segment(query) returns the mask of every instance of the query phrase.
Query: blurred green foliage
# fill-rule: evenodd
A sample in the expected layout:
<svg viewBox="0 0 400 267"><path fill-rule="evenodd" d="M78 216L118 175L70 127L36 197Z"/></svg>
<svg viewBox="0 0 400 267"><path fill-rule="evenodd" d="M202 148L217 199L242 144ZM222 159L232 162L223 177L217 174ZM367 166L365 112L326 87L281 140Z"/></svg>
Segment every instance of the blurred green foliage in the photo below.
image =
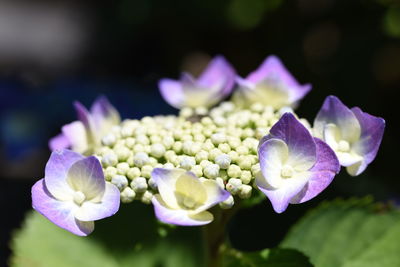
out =
<svg viewBox="0 0 400 267"><path fill-rule="evenodd" d="M400 266L400 256L399 252L400 248L400 212L390 207L379 204L374 204L370 198L363 199L339 200L324 203L314 210L310 212L294 226L282 243L280 247L297 249L310 257L311 261L315 266L334 267L386 267Z"/></svg>

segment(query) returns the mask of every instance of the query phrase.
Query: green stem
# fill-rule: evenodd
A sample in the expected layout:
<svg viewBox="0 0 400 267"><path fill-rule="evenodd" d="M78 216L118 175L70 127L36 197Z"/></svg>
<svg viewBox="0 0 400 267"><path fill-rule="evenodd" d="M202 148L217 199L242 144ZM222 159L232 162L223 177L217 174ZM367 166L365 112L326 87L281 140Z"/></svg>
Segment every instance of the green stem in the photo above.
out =
<svg viewBox="0 0 400 267"><path fill-rule="evenodd" d="M222 251L227 240L227 231L226 227L229 221L239 208L239 203L235 203L234 207L228 210L223 210L219 208L215 209L213 222L203 227L203 231L205 242L208 261L208 267L218 267L222 266L222 262L223 258Z"/></svg>

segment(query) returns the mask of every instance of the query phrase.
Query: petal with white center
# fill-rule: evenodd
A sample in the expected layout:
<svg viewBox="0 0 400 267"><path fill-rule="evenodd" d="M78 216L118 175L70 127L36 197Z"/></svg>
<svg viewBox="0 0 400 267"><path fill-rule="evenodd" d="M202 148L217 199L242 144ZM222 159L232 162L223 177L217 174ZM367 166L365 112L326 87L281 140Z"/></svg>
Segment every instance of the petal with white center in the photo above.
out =
<svg viewBox="0 0 400 267"><path fill-rule="evenodd" d="M178 178L186 172L181 169L170 169L156 168L152 171L151 176L157 185L158 190L161 197L170 208L175 209L180 209L176 199L175 194L175 186Z"/></svg>
<svg viewBox="0 0 400 267"><path fill-rule="evenodd" d="M286 162L288 158L288 148L285 142L279 139L271 139L261 145L258 151L258 155L260 164L260 168L262 173L265 180L265 183L261 180L256 181L261 184L258 186L267 186L269 185L275 188L279 188L282 184L283 180L281 176L281 170L283 166L284 162ZM266 183L267 185L263 185Z"/></svg>
<svg viewBox="0 0 400 267"><path fill-rule="evenodd" d="M215 180L212 180L208 179L203 181L202 182L203 187L204 186L207 196L205 203L194 211L195 213L199 213L206 210L219 203L226 200L230 195L231 194L227 191L221 188Z"/></svg>
<svg viewBox="0 0 400 267"><path fill-rule="evenodd" d="M84 222L80 221L75 218L74 214L79 207L71 201L60 201L54 198L47 188L45 184L45 180L41 179L35 183L35 184L32 188L32 204L33 208L55 224L60 227L74 234L81 236L85 236L91 233L94 229L94 221Z"/></svg>
<svg viewBox="0 0 400 267"><path fill-rule="evenodd" d="M57 150L52 152L49 160L46 165L45 170L45 177L46 187L55 198L61 200L71 200L73 192L71 188L67 182L67 177L68 171L73 164L78 161L84 158L81 154L68 150Z"/></svg>
<svg viewBox="0 0 400 267"><path fill-rule="evenodd" d="M334 177L340 170L340 165L338 160L334 152L326 143L316 137L315 140L317 147L317 161L313 167L309 170L310 174L310 178L308 182L301 192L300 192L289 202L294 204L301 203L305 202L313 198L322 192L332 181Z"/></svg>
<svg viewBox="0 0 400 267"><path fill-rule="evenodd" d="M103 196L100 202L85 201L79 208L76 212L75 215L76 218L81 221L93 221L105 218L113 215L119 210L120 202L120 192L116 186L112 184L107 182L105 187L105 191Z"/></svg>
<svg viewBox="0 0 400 267"><path fill-rule="evenodd" d="M161 79L158 84L160 92L165 101L172 106L178 109L182 108L184 104L185 97L183 91L182 85L180 81L169 79Z"/></svg>
<svg viewBox="0 0 400 267"><path fill-rule="evenodd" d="M71 145L71 144L68 138L62 133L50 139L49 143L49 147L51 151L65 149L70 147Z"/></svg>
<svg viewBox="0 0 400 267"><path fill-rule="evenodd" d="M156 217L161 221L165 223L178 225L185 226L195 226L204 225L209 223L213 220L213 216L210 212L206 211L201 212L196 214L186 210L178 209L171 209L164 201L158 193L153 197L152 201L154 208Z"/></svg>
<svg viewBox="0 0 400 267"><path fill-rule="evenodd" d="M102 168L100 162L95 156L91 156L80 160L74 163L70 168L68 172L67 182L74 191L78 191L82 192L85 196L85 200L88 201L99 202L102 198L105 191L105 180Z"/></svg>
<svg viewBox="0 0 400 267"><path fill-rule="evenodd" d="M71 146L71 149L79 153L84 153L88 148L88 142L86 130L82 122L78 121L74 121L73 123L67 124L62 127L62 132L66 137L69 141Z"/></svg>

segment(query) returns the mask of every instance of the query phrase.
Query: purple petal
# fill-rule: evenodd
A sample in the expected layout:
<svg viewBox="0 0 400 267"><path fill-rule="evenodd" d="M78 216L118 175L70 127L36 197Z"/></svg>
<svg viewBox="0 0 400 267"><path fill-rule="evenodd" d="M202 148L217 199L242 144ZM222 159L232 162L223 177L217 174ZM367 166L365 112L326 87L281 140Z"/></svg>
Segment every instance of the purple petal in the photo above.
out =
<svg viewBox="0 0 400 267"><path fill-rule="evenodd" d="M76 191L80 191L85 194L86 200L91 200L95 202L101 200L105 191L105 180L102 168L100 163L98 159L93 156L88 157L78 161L73 164L68 171L67 177L67 181L71 188Z"/></svg>
<svg viewBox="0 0 400 267"><path fill-rule="evenodd" d="M50 139L49 143L49 147L51 151L65 149L70 147L71 145L71 144L68 138L62 133Z"/></svg>
<svg viewBox="0 0 400 267"><path fill-rule="evenodd" d="M207 199L205 204L197 209L196 208L196 213L202 211L204 211L223 201L225 201L231 194L227 191L223 189L219 186L215 180L206 180L202 182L202 184L205 188L207 193Z"/></svg>
<svg viewBox="0 0 400 267"><path fill-rule="evenodd" d="M289 158L288 160L294 168L297 165L305 170L309 169L313 166L316 161L316 146L315 142L313 138L307 129L295 118L293 114L289 113L285 113L277 123L270 129L270 134L266 136L261 139L259 144L261 145L268 140L272 138L280 139L286 143L288 147L289 151Z"/></svg>
<svg viewBox="0 0 400 267"><path fill-rule="evenodd" d="M317 149L317 161L310 171L311 173L311 177L307 184L300 193L295 196L290 202L294 204L301 203L305 202L313 198L322 192L332 181L334 177L340 170L340 165L338 160L334 152L326 143L319 139L315 138Z"/></svg>
<svg viewBox="0 0 400 267"><path fill-rule="evenodd" d="M185 97L183 91L181 82L175 80L169 79L161 79L158 84L160 92L165 101L172 106L178 109L179 109L183 106Z"/></svg>
<svg viewBox="0 0 400 267"><path fill-rule="evenodd" d="M82 122L86 132L88 143L90 143L94 142L95 139L94 134L94 123L89 112L80 102L76 101L75 100L74 105L75 109L77 114L78 120Z"/></svg>
<svg viewBox="0 0 400 267"><path fill-rule="evenodd" d="M285 183L279 188L275 188L269 185L266 180L260 172L256 178L256 184L259 189L267 196L271 203L275 212L280 213L286 210L292 198L296 196L300 192L301 192L306 185L309 178L310 172L304 172L299 175L285 180L284 181Z"/></svg>
<svg viewBox="0 0 400 267"><path fill-rule="evenodd" d="M211 60L207 67L200 76L197 81L200 86L204 88L212 88L216 86L221 87L219 89L219 93L222 98L230 94L233 88L235 81L235 71L226 59L222 56L217 56Z"/></svg>
<svg viewBox="0 0 400 267"><path fill-rule="evenodd" d="M76 218L81 221L93 221L105 218L113 215L119 210L120 202L120 192L116 186L110 183L106 183L105 190L104 194L100 202L96 203L89 201L85 201L82 205L78 210L75 215Z"/></svg>
<svg viewBox="0 0 400 267"><path fill-rule="evenodd" d="M354 142L358 140L360 136L360 125L356 117L351 110L342 103L337 97L333 96L328 96L325 100L322 106L315 119L314 124L314 128L316 137L323 139L324 133L325 125L332 123L338 126L340 130L342 139L350 142Z"/></svg>
<svg viewBox="0 0 400 267"><path fill-rule="evenodd" d="M105 120L109 120L115 123L116 124L118 124L120 120L120 117L118 112L105 96L101 96L96 99L91 108L91 114L93 118L95 124L97 128L101 127Z"/></svg>
<svg viewBox="0 0 400 267"><path fill-rule="evenodd" d="M256 71L250 73L246 79L254 84L270 79L278 81L290 92L290 100L293 102L297 101L303 98L311 89L311 84L300 85L285 67L278 57L273 55L266 58Z"/></svg>
<svg viewBox="0 0 400 267"><path fill-rule="evenodd" d="M57 150L53 151L46 165L45 170L45 180L46 186L53 196L60 200L69 200L72 194L72 190L67 182L67 175L68 171L73 164L78 161L84 158L81 154L68 150Z"/></svg>
<svg viewBox="0 0 400 267"><path fill-rule="evenodd" d="M361 128L361 136L359 141L354 145L354 149L359 155L363 156L363 160L361 163L349 168L352 175L358 175L364 171L365 169L375 158L379 149L380 144L382 140L385 127L385 120L381 118L373 116L369 114L364 112L360 108L356 107L351 110L357 118L360 124Z"/></svg>
<svg viewBox="0 0 400 267"><path fill-rule="evenodd" d="M186 172L181 169L172 169L172 170L160 168L154 168L151 174L151 176L157 185L159 193L164 200L167 201L171 208L179 208L178 204L175 197L175 185L178 178Z"/></svg>
<svg viewBox="0 0 400 267"><path fill-rule="evenodd" d="M178 225L185 226L195 226L204 225L209 223L213 220L213 216L210 212L206 211L201 212L197 214L190 215L188 211L180 209L170 209L165 203L162 199L158 194L153 197L152 201L154 208L156 217L161 221L165 223Z"/></svg>
<svg viewBox="0 0 400 267"><path fill-rule="evenodd" d="M61 201L55 199L47 189L45 183L45 179L40 179L42 180L37 181L32 188L32 204L33 208L55 224L60 227L74 234L81 236L85 236L89 234L93 231L94 227L94 222L83 222L78 220L74 218L74 213L78 207L73 202Z"/></svg>
<svg viewBox="0 0 400 267"><path fill-rule="evenodd" d="M66 137L69 141L71 145L71 149L72 149L77 152L83 153L84 152L88 149L88 145L87 134L84 126L82 122L78 121L74 121L74 122L67 124L62 127L62 132Z"/></svg>

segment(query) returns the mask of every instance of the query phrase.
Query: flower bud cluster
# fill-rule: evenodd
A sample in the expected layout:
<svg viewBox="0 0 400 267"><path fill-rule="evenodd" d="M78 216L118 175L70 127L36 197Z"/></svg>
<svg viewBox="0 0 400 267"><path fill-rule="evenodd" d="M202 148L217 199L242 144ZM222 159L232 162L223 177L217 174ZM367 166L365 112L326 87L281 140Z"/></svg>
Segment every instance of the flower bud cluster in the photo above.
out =
<svg viewBox="0 0 400 267"><path fill-rule="evenodd" d="M156 167L169 169L180 168L190 171L202 179L215 179L221 187L229 191L234 196L219 204L221 208L229 208L233 206L235 197L246 199L251 197L254 178L260 170L257 154L259 139L268 134L270 129L287 110L275 110L271 107L256 103L248 109L237 108L232 102L224 102L212 109L198 108L194 109L186 108L181 110L179 116L165 116L145 117L140 120L125 120L118 126L114 126L110 133L102 138L102 146L96 150L96 155L101 161L106 179L117 186L121 192L121 201L127 203L136 199L149 204L152 197L157 191L157 186L151 178L151 172ZM307 126L308 122L303 122Z"/></svg>

